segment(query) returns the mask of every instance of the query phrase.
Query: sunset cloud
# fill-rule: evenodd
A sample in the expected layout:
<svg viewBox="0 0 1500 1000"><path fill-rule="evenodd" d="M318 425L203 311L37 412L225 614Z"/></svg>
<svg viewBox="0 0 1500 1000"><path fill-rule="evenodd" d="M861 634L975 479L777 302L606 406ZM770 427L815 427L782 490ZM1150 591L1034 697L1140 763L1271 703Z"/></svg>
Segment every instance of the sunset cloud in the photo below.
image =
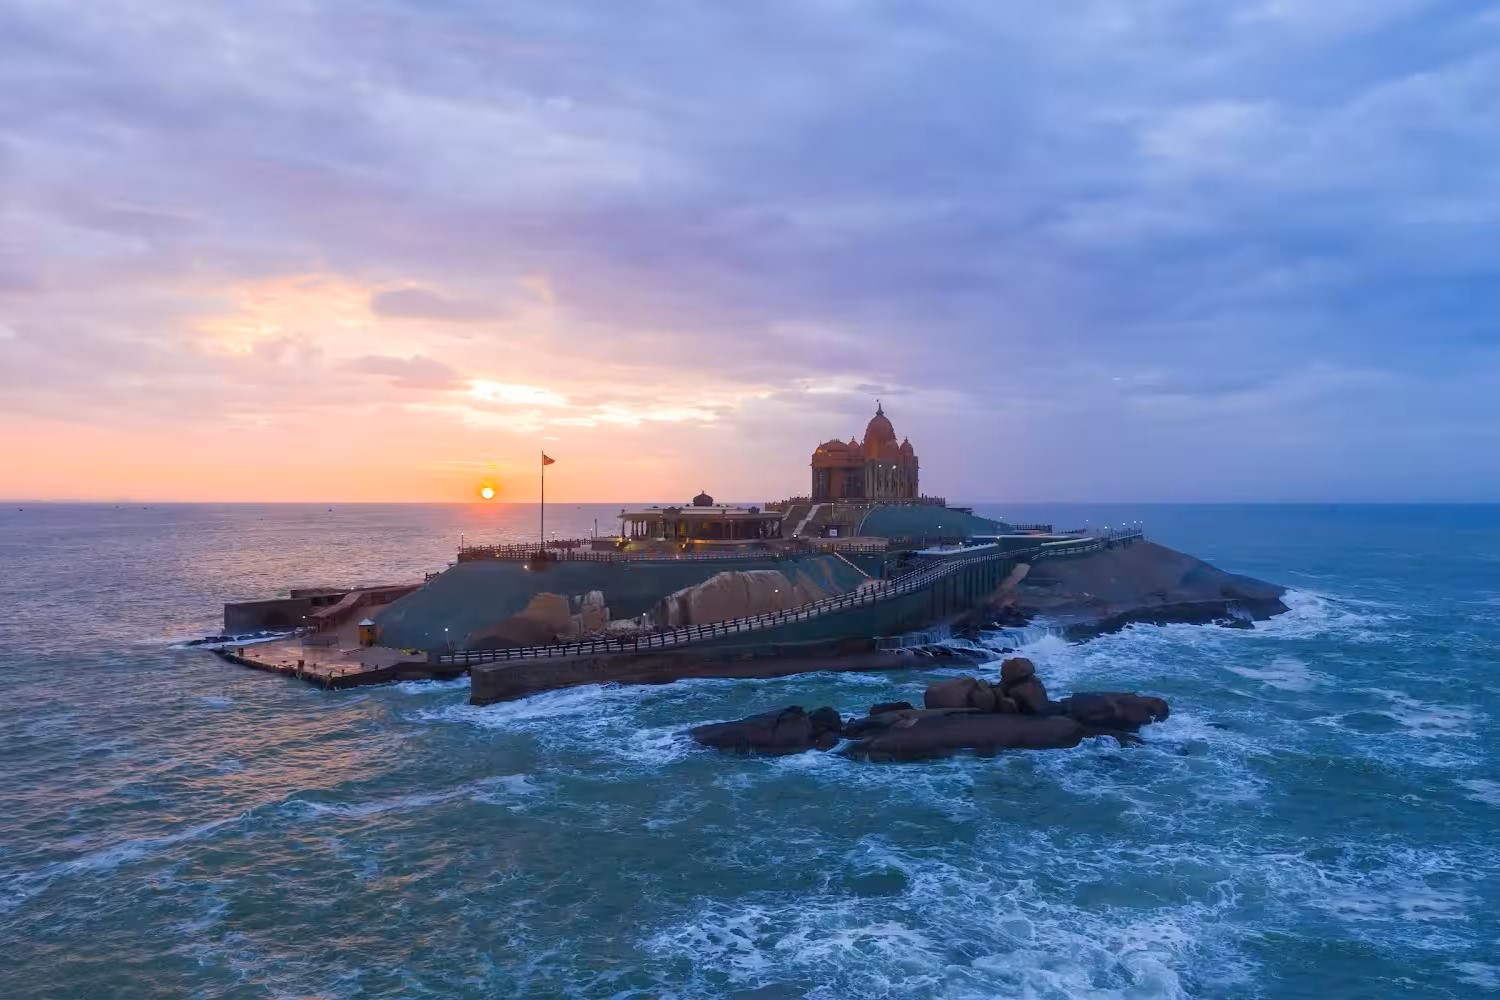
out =
<svg viewBox="0 0 1500 1000"><path fill-rule="evenodd" d="M924 485L961 498L1487 498L1500 490L1500 472L1473 468L1472 453L1496 447L1493 225L1500 216L1500 21L1482 5L1415 0L950 3L915 12L879 3L664 4L649 17L630 4L324 6L280 0L232 6L124 0L68 5L38 0L0 10L0 421L26 452L0 476L0 493L77 496L77 461L110 465L113 494L226 498L242 487L201 456L301 463L277 479L284 498L466 498L469 468L523 468L541 438L559 453L557 496L610 499L711 493L762 498L804 490L809 448L862 427L877 396L922 454ZM149 472L114 455L153 453Z"/></svg>
<svg viewBox="0 0 1500 1000"><path fill-rule="evenodd" d="M368 355L353 360L349 365L350 370L389 378L392 384L400 388L446 390L456 388L464 384L456 371L449 366L433 359L420 356L401 358L378 355Z"/></svg>
<svg viewBox="0 0 1500 1000"><path fill-rule="evenodd" d="M375 291L371 297L370 308L376 314L384 317L428 319L462 323L479 321L496 318L497 312L494 306L478 301L449 298L431 290L419 288L401 288Z"/></svg>

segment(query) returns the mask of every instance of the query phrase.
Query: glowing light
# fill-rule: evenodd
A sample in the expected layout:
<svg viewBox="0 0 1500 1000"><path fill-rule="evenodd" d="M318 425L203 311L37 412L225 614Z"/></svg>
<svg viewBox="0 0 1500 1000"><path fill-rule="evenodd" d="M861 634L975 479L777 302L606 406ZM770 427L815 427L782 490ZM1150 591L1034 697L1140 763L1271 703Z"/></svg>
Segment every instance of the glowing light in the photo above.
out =
<svg viewBox="0 0 1500 1000"><path fill-rule="evenodd" d="M567 398L553 391L533 385L501 383L489 380L477 379L470 381L468 395L474 399L488 403L492 403L549 407L562 407L567 405Z"/></svg>
<svg viewBox="0 0 1500 1000"><path fill-rule="evenodd" d="M487 500L493 499L495 495L495 491L493 487L489 486L485 486L480 491L481 497Z"/></svg>

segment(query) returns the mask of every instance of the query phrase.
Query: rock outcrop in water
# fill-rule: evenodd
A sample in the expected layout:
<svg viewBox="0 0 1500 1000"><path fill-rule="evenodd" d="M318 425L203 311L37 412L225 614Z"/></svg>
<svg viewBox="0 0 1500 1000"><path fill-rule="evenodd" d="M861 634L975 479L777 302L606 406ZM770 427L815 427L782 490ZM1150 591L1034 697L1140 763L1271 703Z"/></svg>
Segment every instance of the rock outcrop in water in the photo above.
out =
<svg viewBox="0 0 1500 1000"><path fill-rule="evenodd" d="M1125 744L1141 726L1168 718L1169 708L1163 699L1122 692L1078 692L1060 701L1050 701L1030 659L1017 657L1002 662L999 684L969 676L930 683L924 695L924 708L918 710L906 701L874 705L866 717L844 721L836 710L827 707L808 713L798 705L736 721L695 727L690 733L698 743L718 749L752 753L787 754L815 748L828 750L845 738L852 741L842 752L857 759L887 761L946 757L966 750L983 754L1013 749L1064 749L1078 746L1086 737L1108 735Z"/></svg>
<svg viewBox="0 0 1500 1000"><path fill-rule="evenodd" d="M1244 627L1286 611L1283 587L1248 577L1228 573L1192 556L1146 540L1137 540L1083 556L1038 560L1026 573L1002 586L974 618L975 623L1015 625L1038 617L1061 623L1068 639L1081 640L1113 632L1132 624L1214 624Z"/></svg>
<svg viewBox="0 0 1500 1000"><path fill-rule="evenodd" d="M826 750L838 744L842 727L842 719L838 711L830 707L819 708L808 714L800 705L753 716L737 721L699 726L690 731L697 742L717 749L744 753L779 754L798 753L815 747Z"/></svg>

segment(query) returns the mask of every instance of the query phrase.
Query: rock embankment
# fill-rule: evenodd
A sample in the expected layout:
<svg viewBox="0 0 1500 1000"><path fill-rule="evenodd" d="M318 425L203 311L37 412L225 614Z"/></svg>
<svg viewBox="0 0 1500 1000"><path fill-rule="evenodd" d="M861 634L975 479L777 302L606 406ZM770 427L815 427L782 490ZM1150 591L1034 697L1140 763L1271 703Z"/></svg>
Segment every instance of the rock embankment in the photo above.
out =
<svg viewBox="0 0 1500 1000"><path fill-rule="evenodd" d="M1036 561L1024 576L1000 588L980 615L1011 624L1039 617L1062 624L1068 639L1085 639L1115 631L1134 623L1159 624L1217 624L1243 627L1286 611L1283 587L1245 576L1227 573L1195 557L1144 539L1086 555Z"/></svg>
<svg viewBox="0 0 1500 1000"><path fill-rule="evenodd" d="M831 706L808 712L798 705L736 721L699 726L689 732L698 743L718 749L746 753L781 754L831 748L844 739L853 741L841 752L856 759L886 761L944 757L966 751L984 754L1013 749L1056 749L1076 747L1086 738L1105 734L1127 743L1141 726L1168 718L1170 708L1163 699L1122 692L1081 692L1059 701L1050 700L1031 660L1017 657L1003 662L997 683L974 677L953 678L928 685L921 710L904 701L873 706L865 717L846 720Z"/></svg>

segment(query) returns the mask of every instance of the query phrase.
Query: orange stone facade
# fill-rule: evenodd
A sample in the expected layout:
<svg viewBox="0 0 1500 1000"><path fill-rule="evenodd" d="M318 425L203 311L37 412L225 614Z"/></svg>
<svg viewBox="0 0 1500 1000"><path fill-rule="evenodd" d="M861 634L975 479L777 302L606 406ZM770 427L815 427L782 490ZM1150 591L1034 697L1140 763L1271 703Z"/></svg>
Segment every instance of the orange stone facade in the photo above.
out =
<svg viewBox="0 0 1500 1000"><path fill-rule="evenodd" d="M818 446L811 458L812 480L811 499L815 502L828 502L838 500L915 499L919 497L918 475L919 461L910 442L904 438L898 446L893 426L877 401L877 414L868 422L863 442L831 440Z"/></svg>

